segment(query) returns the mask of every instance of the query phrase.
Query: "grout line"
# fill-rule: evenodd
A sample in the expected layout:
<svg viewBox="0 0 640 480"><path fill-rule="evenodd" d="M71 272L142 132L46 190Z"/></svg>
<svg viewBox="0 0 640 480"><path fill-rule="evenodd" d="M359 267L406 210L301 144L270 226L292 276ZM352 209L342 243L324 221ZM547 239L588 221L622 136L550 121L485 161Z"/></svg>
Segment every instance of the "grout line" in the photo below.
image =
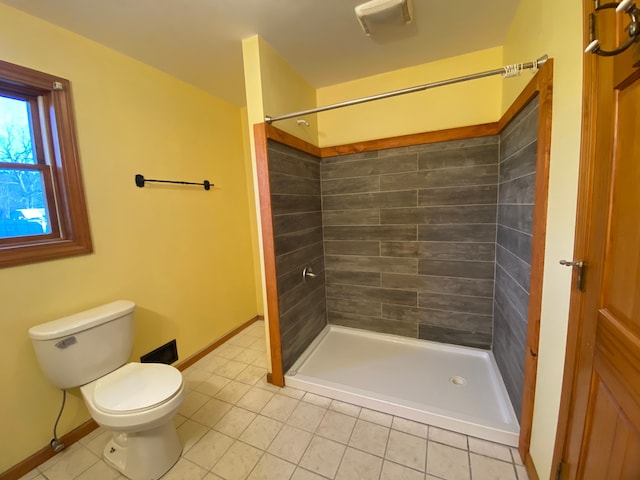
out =
<svg viewBox="0 0 640 480"><path fill-rule="evenodd" d="M508 161L509 161L529 147L538 141L537 136L535 139L523 146L519 148L506 157L501 160L498 165L500 165Z"/></svg>
<svg viewBox="0 0 640 480"><path fill-rule="evenodd" d="M536 174L536 170L533 171L516 177L509 178L509 179L502 182L498 182L498 185L503 185L532 175L535 176Z"/></svg>
<svg viewBox="0 0 640 480"><path fill-rule="evenodd" d="M497 227L501 227L511 231L519 233L525 235L529 237L532 237L532 233L530 233L513 228L503 224L497 224Z"/></svg>

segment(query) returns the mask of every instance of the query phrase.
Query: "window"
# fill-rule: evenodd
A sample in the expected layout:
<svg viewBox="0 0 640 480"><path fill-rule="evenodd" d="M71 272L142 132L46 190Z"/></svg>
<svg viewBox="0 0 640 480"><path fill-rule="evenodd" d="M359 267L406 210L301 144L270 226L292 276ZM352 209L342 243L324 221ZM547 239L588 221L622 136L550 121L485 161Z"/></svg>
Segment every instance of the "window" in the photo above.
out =
<svg viewBox="0 0 640 480"><path fill-rule="evenodd" d="M67 80L12 64L0 61L0 268L92 252L92 247L75 136L75 125L72 108L70 84Z"/></svg>

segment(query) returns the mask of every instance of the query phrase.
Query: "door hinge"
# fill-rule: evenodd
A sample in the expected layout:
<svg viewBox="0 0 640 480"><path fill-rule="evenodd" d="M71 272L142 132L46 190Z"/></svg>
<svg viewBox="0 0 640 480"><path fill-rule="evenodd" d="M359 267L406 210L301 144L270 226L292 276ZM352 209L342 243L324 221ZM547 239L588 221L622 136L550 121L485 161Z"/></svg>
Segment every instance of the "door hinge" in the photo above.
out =
<svg viewBox="0 0 640 480"><path fill-rule="evenodd" d="M562 480L565 465L563 461L560 461L558 465L556 470L555 479L553 480Z"/></svg>

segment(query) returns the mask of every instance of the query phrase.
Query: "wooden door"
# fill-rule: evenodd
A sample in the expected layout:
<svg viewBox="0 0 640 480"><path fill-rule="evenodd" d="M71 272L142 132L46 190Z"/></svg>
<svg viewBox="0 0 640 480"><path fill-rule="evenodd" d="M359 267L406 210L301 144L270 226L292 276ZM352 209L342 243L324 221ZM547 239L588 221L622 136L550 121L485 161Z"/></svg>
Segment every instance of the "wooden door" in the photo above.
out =
<svg viewBox="0 0 640 480"><path fill-rule="evenodd" d="M586 261L584 291L580 291L576 284L578 271L574 272L574 290L572 295L565 377L555 456L556 478L597 480L640 479L640 46L636 45L626 52L614 57L602 57L589 54L585 57L585 86L582 163L574 259ZM603 48L610 50L625 38L629 17L610 10L597 13L597 32ZM584 0L586 16L593 11L593 0Z"/></svg>

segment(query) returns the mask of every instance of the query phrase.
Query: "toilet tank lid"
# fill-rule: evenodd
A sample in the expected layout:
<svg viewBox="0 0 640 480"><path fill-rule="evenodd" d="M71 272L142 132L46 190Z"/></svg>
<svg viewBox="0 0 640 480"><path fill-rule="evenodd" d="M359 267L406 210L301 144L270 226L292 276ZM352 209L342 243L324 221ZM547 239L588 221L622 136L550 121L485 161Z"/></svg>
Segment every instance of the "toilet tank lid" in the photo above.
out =
<svg viewBox="0 0 640 480"><path fill-rule="evenodd" d="M31 327L28 332L31 339L36 340L49 340L67 336L96 326L131 313L135 307L135 303L127 300L120 300L104 305L100 306L65 317L52 321Z"/></svg>

